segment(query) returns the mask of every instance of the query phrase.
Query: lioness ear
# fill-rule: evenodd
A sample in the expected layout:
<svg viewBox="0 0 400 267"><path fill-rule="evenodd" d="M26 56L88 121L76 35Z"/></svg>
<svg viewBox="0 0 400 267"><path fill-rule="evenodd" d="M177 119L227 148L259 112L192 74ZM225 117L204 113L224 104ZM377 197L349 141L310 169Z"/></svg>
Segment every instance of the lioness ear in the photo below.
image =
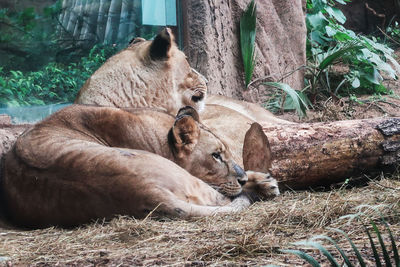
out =
<svg viewBox="0 0 400 267"><path fill-rule="evenodd" d="M168 137L168 141L175 154L178 158L182 158L188 155L192 152L198 141L200 134L200 129L194 116L193 118L190 114L184 113L184 109L187 111L193 109L189 107L185 107L179 111L175 121L174 125L170 131ZM197 111L193 110L197 116L198 119Z"/></svg>
<svg viewBox="0 0 400 267"><path fill-rule="evenodd" d="M155 38L152 42L150 48L150 58L153 60L162 60L168 58L171 47L174 43L174 37L171 30L168 28L166 28L160 32Z"/></svg>
<svg viewBox="0 0 400 267"><path fill-rule="evenodd" d="M176 116L176 120L181 117L186 116L191 116L195 121L199 122L199 116L197 112L193 107L189 106L184 106L186 107L181 108L178 112Z"/></svg>
<svg viewBox="0 0 400 267"><path fill-rule="evenodd" d="M247 132L245 136L243 150L243 162L245 171L249 170L266 173L268 172L272 162L272 155L270 145L267 137L264 133L260 124L256 123L253 123L250 128Z"/></svg>

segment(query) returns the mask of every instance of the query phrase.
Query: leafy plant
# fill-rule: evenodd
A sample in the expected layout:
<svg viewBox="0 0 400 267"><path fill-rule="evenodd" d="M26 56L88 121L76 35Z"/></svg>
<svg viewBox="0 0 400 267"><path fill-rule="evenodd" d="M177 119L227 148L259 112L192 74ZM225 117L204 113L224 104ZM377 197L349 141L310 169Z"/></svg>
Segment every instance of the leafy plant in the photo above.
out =
<svg viewBox="0 0 400 267"><path fill-rule="evenodd" d="M394 65L397 70L400 70L400 65L392 58L393 50L383 44L378 43L375 38L370 38L356 34L352 31L347 29L342 25L346 20L345 16L340 10L335 7L335 4L345 4L351 0L307 0L307 10L306 23L308 32L307 37L307 55L309 62L308 70L311 77L307 79L306 84L314 101L317 94L326 91L323 93L330 95L358 93L389 93L388 89L382 84L382 79L381 72L385 72L390 78L397 79L396 72L388 62ZM349 68L339 81L334 81L330 75L332 66L340 62Z"/></svg>
<svg viewBox="0 0 400 267"><path fill-rule="evenodd" d="M51 62L38 71L26 72L12 70L8 72L4 72L4 70L0 69L0 106L6 106L35 105L41 105L53 103L59 103L72 102L78 91L86 80L90 77L90 75L104 63L106 59L116 52L116 48L109 46L104 46L96 45L90 51L87 57L83 57L80 62L67 65Z"/></svg>
<svg viewBox="0 0 400 267"><path fill-rule="evenodd" d="M2 59L2 66L7 70L35 70L43 66L52 60L56 55L58 51L64 49L63 42L59 42L56 32L57 25L56 18L61 10L61 1L57 1L56 3L43 9L39 14L33 7L25 9L21 11L17 11L6 9L0 9L0 51Z"/></svg>
<svg viewBox="0 0 400 267"><path fill-rule="evenodd" d="M392 258L391 257L389 251L388 244L385 243L383 233L380 231L376 222L363 212L359 212L357 213L344 216L340 219L350 219L350 222L355 219L359 220L363 227L371 247L371 252L375 261L376 266L382 266L381 257L379 254L376 242L373 238L372 234L374 233L377 238L385 265L386 266L392 266L392 259L394 260L394 266L400 266L400 258L395 239L388 224L381 214L380 219L380 223L384 226L390 241ZM294 243L295 246L299 246L305 248L313 248L318 250L327 258L331 265L339 267L341 266L329 250L316 240L324 240L334 246L337 251L338 251L346 266L367 266L361 253L354 243L344 231L335 228L331 229L344 237L349 243L357 259L357 264L355 265L351 262L348 256L335 240L328 236L322 235L316 236L306 241L302 241ZM306 261L314 267L321 266L317 259L316 259L302 250L292 249L287 249L285 250L281 250L281 252L297 255ZM368 225L363 222L363 218L367 218L369 225ZM369 206L361 206L358 208L373 208Z"/></svg>
<svg viewBox="0 0 400 267"><path fill-rule="evenodd" d="M279 89L276 96L271 99L273 100L268 103L268 109L273 110L278 110L278 109L282 111L287 110L295 110L300 117L306 116L306 112L310 103L308 99L304 93L297 91L292 88L287 84L278 82L265 82L264 85L270 86Z"/></svg>
<svg viewBox="0 0 400 267"><path fill-rule="evenodd" d="M257 8L254 0L252 0L248 5L246 9L240 19L240 40L241 52L244 66L245 76L245 84L246 88L247 88L252 78L253 72L256 62L255 44L256 32L256 20Z"/></svg>

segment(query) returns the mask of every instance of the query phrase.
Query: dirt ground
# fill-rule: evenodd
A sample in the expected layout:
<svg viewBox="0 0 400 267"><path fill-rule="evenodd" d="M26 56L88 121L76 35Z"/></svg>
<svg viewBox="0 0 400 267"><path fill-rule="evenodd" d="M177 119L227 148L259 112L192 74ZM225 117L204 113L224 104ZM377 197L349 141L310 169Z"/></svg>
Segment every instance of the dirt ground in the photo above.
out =
<svg viewBox="0 0 400 267"><path fill-rule="evenodd" d="M64 229L52 228L29 231L17 229L4 225L0 227L0 266L22 266L27 265L50 266L127 266L170 265L183 266L246 266L272 264L280 266L298 266L305 264L299 257L280 251L284 249L302 248L292 243L320 235L326 235L334 239L348 255L350 259L356 261L356 257L349 243L344 236L331 229L340 228L348 234L363 255L367 266L374 266L372 251L361 221L367 224L368 217L364 216L362 221L355 219L351 221L340 217L356 213L361 209L369 216L377 221L386 243L390 244L388 232L379 222L379 212L388 223L399 249L400 241L400 175L396 172L391 174L380 174L376 177L362 177L363 183L358 182L360 177L350 177L345 183L332 186L331 190L287 191L274 200L256 203L249 209L238 214L188 220L155 220L150 217L143 220L125 217L120 217L108 222L99 222L73 229ZM319 111L309 111L307 118L300 120L310 122L368 118L382 116L400 116L400 87L398 82L389 82L393 95L376 97L372 96L358 97L364 104L344 99L338 102L329 99L322 103ZM323 266L330 265L326 258L315 250L305 250L321 261ZM330 243L324 243L337 258L339 264L343 263L338 253ZM296 114L286 113L279 117L294 121L299 121ZM380 212L369 207L360 208L360 205L370 205Z"/></svg>

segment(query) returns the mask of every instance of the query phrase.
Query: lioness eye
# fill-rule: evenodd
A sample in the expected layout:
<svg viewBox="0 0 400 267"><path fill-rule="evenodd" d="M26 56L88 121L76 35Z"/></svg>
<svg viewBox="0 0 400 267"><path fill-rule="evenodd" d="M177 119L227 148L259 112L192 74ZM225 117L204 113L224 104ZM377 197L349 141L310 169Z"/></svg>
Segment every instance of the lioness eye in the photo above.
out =
<svg viewBox="0 0 400 267"><path fill-rule="evenodd" d="M215 160L222 161L222 159L220 153L218 153L214 152L213 154L212 152L212 156Z"/></svg>
<svg viewBox="0 0 400 267"><path fill-rule="evenodd" d="M196 103L199 101L203 100L204 96L204 95L205 94L201 93L197 95L193 95L192 97L192 101Z"/></svg>

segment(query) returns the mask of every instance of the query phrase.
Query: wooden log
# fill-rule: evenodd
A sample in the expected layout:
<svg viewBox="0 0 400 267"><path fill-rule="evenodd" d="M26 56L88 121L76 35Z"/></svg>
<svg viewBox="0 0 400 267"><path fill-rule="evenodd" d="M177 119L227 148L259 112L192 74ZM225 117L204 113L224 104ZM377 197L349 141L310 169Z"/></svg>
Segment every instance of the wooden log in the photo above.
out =
<svg viewBox="0 0 400 267"><path fill-rule="evenodd" d="M276 125L263 128L270 142L273 156L272 166L270 170L272 175L276 177L282 185L295 189L343 181L351 176L378 170L398 164L400 160L400 118L378 118L363 120L339 121L328 123L298 124L290 125Z"/></svg>

